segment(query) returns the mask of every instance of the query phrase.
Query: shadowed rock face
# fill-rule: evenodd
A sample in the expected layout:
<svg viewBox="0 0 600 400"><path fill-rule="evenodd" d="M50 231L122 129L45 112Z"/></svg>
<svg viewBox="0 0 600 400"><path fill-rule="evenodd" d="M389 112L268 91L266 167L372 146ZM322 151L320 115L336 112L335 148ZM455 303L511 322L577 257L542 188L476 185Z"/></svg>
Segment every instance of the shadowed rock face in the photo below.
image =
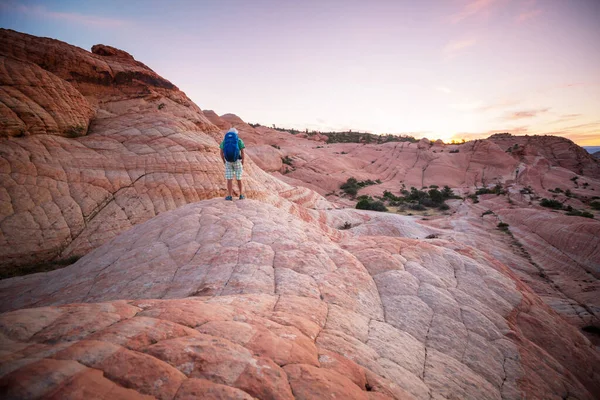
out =
<svg viewBox="0 0 600 400"><path fill-rule="evenodd" d="M438 142L330 145L262 127L254 129L234 115L205 114L174 86L121 50L98 44L91 53L59 42L2 30L2 104L14 104L0 111L4 132L11 132L0 139L2 205L0 255L5 265L71 254L87 254L65 269L0 281L0 389L8 398L110 398L304 399L325 398L360 399L462 398L469 399L566 398L594 399L600 392L599 350L574 326L597 324L597 222L578 217L554 217L548 210L523 210L531 198L518 192L527 183L540 192L550 183L570 181L573 165L540 154L516 156L491 140L450 147ZM466 191L475 185L513 179L516 165L524 172L510 188L514 206L501 196L485 195L477 205L457 200L451 216L424 221L405 216L339 209L317 194L336 189L348 176L384 181L364 191L397 190L399 185L447 184ZM247 164L246 183L251 200L228 202L210 198L224 195L224 182L218 151L221 130L237 126L255 162ZM492 229L499 219L509 221L515 240L522 241L530 259L514 250L513 237ZM535 261L555 281L534 281ZM592 167L583 170L591 188L599 186ZM576 303L565 319L550 309ZM68 126L87 126L84 131L69 132ZM292 167L282 163L284 156L292 158ZM485 209L494 210L494 215L480 216ZM350 222L351 230L335 229ZM577 194L591 189L572 187ZM433 233L440 239L422 240ZM42 89L27 93L31 85Z"/></svg>

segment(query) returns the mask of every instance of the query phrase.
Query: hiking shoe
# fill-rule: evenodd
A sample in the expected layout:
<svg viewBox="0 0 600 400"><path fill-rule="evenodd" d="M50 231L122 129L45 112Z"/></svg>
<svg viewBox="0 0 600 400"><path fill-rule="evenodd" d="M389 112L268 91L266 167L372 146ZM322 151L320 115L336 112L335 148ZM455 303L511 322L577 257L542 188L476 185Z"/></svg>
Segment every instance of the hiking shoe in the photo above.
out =
<svg viewBox="0 0 600 400"><path fill-rule="evenodd" d="M241 200L245 199L245 197L242 193L239 197L240 201Z"/></svg>
<svg viewBox="0 0 600 400"><path fill-rule="evenodd" d="M225 199L227 201L232 201L232 199L233 201L232 196L226 196Z"/></svg>

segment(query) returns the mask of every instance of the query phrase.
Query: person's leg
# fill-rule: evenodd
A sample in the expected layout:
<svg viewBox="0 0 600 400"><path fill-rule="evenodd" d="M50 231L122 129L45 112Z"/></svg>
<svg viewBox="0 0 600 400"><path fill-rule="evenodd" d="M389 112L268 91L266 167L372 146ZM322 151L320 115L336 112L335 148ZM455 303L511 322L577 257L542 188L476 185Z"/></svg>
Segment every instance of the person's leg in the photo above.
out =
<svg viewBox="0 0 600 400"><path fill-rule="evenodd" d="M230 162L226 162L225 165L225 177L227 181L227 187L228 195L225 200L232 200L232 190L233 182L232 184L233 176L233 171L234 173L232 166Z"/></svg>
<svg viewBox="0 0 600 400"><path fill-rule="evenodd" d="M235 171L238 184L240 199L244 199L245 197L243 193L242 174L243 176L243 166L240 160L239 159L236 163L236 169Z"/></svg>

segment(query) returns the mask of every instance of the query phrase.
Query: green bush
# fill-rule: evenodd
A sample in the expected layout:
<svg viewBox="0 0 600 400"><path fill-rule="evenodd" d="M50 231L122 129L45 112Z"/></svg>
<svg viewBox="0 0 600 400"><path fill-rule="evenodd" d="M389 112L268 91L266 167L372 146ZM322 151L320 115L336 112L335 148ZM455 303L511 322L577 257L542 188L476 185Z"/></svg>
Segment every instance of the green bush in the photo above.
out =
<svg viewBox="0 0 600 400"><path fill-rule="evenodd" d="M377 184L382 182L379 179L375 181L371 180L359 181L356 178L352 177L340 186L340 187L344 192L352 196L355 196L360 188Z"/></svg>
<svg viewBox="0 0 600 400"><path fill-rule="evenodd" d="M578 216L588 218L594 218L594 216L592 213L585 211L581 211L574 209L571 207L565 215L572 216Z"/></svg>
<svg viewBox="0 0 600 400"><path fill-rule="evenodd" d="M352 224L346 221L342 226L337 229L343 230L347 230L351 228L352 228Z"/></svg>
<svg viewBox="0 0 600 400"><path fill-rule="evenodd" d="M293 161L287 154L286 156L282 158L283 165L284 164L292 166L293 162Z"/></svg>
<svg viewBox="0 0 600 400"><path fill-rule="evenodd" d="M419 203L412 203L407 206L412 210L418 211L422 211L426 210L426 207L423 205Z"/></svg>
<svg viewBox="0 0 600 400"><path fill-rule="evenodd" d="M595 210L600 210L600 201L592 201L590 204L591 208Z"/></svg>
<svg viewBox="0 0 600 400"><path fill-rule="evenodd" d="M559 210L563 208L563 204L559 201L552 199L543 198L540 202L540 205L544 207L555 209Z"/></svg>
<svg viewBox="0 0 600 400"><path fill-rule="evenodd" d="M440 205L444 202L444 198L442 192L435 188L428 190L428 193L429 197L434 204L439 206Z"/></svg>
<svg viewBox="0 0 600 400"><path fill-rule="evenodd" d="M377 211L383 212L388 211L388 210L383 203L384 202L373 200L372 198L364 196L360 196L362 197L356 205L357 209Z"/></svg>
<svg viewBox="0 0 600 400"><path fill-rule="evenodd" d="M498 183L491 189L486 187L478 189L475 194L478 195L488 194L492 194L501 195L506 194L506 192L503 187L502 184Z"/></svg>
<svg viewBox="0 0 600 400"><path fill-rule="evenodd" d="M442 190L442 195L444 199L444 200L453 198L455 199L459 199L460 197L455 195L452 189L447 185L445 185Z"/></svg>

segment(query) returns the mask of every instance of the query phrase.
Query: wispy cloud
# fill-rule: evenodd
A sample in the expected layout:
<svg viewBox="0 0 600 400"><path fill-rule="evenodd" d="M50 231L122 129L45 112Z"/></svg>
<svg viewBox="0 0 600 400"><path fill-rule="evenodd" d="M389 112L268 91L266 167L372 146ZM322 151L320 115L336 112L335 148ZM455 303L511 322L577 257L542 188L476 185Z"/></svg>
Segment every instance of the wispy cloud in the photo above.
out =
<svg viewBox="0 0 600 400"><path fill-rule="evenodd" d="M13 2L5 2L0 4L0 9L3 10L16 12L44 19L54 19L82 25L106 28L114 28L124 26L129 24L129 21L122 19L115 18L101 17L70 12L61 12L50 10L43 6L31 6L20 4Z"/></svg>
<svg viewBox="0 0 600 400"><path fill-rule="evenodd" d="M515 18L516 21L520 23L533 19L540 15L543 10L536 5L537 0L529 0L521 3L521 11Z"/></svg>
<svg viewBox="0 0 600 400"><path fill-rule="evenodd" d="M479 14L487 14L493 5L499 1L497 0L470 0L462 9L462 10L454 14L449 17L450 22L455 24L465 19L475 16Z"/></svg>
<svg viewBox="0 0 600 400"><path fill-rule="evenodd" d="M583 114L564 114L559 116L559 119L556 120L548 123L552 125L563 123L572 121L579 118L583 116Z"/></svg>
<svg viewBox="0 0 600 400"><path fill-rule="evenodd" d="M506 100L501 100L495 103L489 104L480 107L475 111L484 112L496 110L500 110L512 107L520 103L519 102L518 100L508 99Z"/></svg>
<svg viewBox="0 0 600 400"><path fill-rule="evenodd" d="M452 57L465 49L476 45L477 40L473 38L469 39L455 40L449 42L442 50L443 54L447 57Z"/></svg>
<svg viewBox="0 0 600 400"><path fill-rule="evenodd" d="M522 12L515 17L516 21L520 23L524 22L528 20L533 19L542 13L542 9L536 9L528 11Z"/></svg>
<svg viewBox="0 0 600 400"><path fill-rule="evenodd" d="M547 113L550 109L551 108L544 108L540 109L530 110L516 111L511 113L504 118L507 120L516 120L535 117L541 114Z"/></svg>

